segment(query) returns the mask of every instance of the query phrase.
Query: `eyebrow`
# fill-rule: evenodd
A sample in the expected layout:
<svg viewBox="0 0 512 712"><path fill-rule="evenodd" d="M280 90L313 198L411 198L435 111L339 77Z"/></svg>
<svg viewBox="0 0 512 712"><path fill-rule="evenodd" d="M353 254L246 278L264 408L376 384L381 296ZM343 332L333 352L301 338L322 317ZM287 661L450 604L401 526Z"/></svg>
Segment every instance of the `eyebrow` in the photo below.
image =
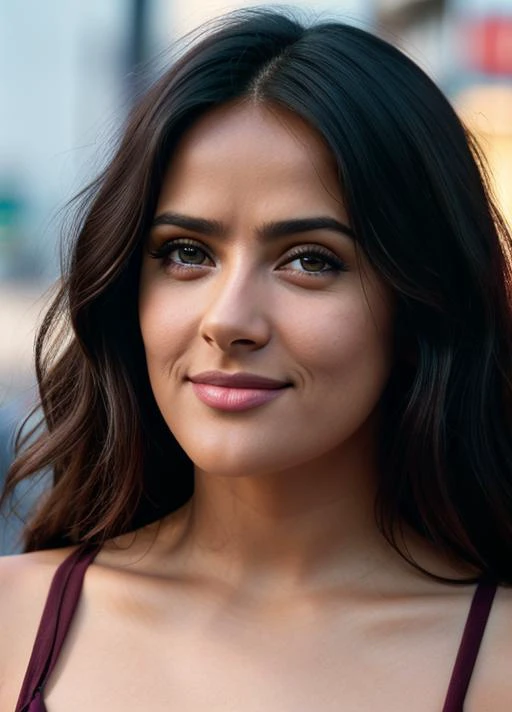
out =
<svg viewBox="0 0 512 712"><path fill-rule="evenodd" d="M284 237L296 234L321 230L328 230L343 234L351 239L355 238L354 231L344 223L334 218L327 216L310 217L271 222L266 223L258 229L259 238L270 239ZM152 228L163 225L169 225L179 227L200 234L208 236L224 236L227 232L226 227L219 221L195 217L172 212L164 212L157 216L152 223Z"/></svg>

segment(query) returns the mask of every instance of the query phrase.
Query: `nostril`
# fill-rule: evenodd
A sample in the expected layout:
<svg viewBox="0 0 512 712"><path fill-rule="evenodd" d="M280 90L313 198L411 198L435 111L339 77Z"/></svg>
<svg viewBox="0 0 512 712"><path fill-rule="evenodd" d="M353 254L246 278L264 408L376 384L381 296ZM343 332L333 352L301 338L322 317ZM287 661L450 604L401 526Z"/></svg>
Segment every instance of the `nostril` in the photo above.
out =
<svg viewBox="0 0 512 712"><path fill-rule="evenodd" d="M238 344L241 345L254 345L256 341L249 339L236 339L231 343L234 345Z"/></svg>

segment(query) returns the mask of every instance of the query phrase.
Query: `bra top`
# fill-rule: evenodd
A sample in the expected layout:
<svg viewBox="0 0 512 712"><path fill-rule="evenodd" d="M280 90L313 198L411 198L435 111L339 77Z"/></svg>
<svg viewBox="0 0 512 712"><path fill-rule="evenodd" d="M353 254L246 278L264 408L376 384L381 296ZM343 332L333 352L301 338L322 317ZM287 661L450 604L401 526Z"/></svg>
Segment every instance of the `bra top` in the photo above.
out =
<svg viewBox="0 0 512 712"><path fill-rule="evenodd" d="M84 545L76 550L61 563L54 575L40 623L16 708L15 712L47 712L43 698L45 685L55 667L79 601L85 573L99 551L99 547ZM472 600L450 681L448 690L442 712L462 712L465 698L496 591L496 585L483 580L477 587Z"/></svg>

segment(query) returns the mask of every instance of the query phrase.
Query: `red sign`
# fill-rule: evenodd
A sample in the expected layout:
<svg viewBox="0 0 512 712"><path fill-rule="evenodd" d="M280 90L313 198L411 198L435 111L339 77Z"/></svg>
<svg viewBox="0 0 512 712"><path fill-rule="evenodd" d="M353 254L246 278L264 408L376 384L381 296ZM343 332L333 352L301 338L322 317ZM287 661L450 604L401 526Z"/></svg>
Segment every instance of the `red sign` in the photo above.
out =
<svg viewBox="0 0 512 712"><path fill-rule="evenodd" d="M490 17L486 18L463 21L462 27L464 60L472 68L480 72L512 76L512 17Z"/></svg>

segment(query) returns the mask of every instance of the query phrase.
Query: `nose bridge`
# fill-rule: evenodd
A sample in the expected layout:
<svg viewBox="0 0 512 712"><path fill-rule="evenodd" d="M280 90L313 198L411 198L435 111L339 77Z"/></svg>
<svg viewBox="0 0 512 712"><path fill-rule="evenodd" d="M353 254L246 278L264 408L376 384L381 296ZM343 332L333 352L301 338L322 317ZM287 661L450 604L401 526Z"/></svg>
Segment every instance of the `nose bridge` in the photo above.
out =
<svg viewBox="0 0 512 712"><path fill-rule="evenodd" d="M214 278L209 302L206 308L201 325L202 336L209 342L216 342L223 350L234 344L244 343L259 347L269 339L270 326L266 307L265 288L259 271L240 255L233 263L220 269L218 276Z"/></svg>

